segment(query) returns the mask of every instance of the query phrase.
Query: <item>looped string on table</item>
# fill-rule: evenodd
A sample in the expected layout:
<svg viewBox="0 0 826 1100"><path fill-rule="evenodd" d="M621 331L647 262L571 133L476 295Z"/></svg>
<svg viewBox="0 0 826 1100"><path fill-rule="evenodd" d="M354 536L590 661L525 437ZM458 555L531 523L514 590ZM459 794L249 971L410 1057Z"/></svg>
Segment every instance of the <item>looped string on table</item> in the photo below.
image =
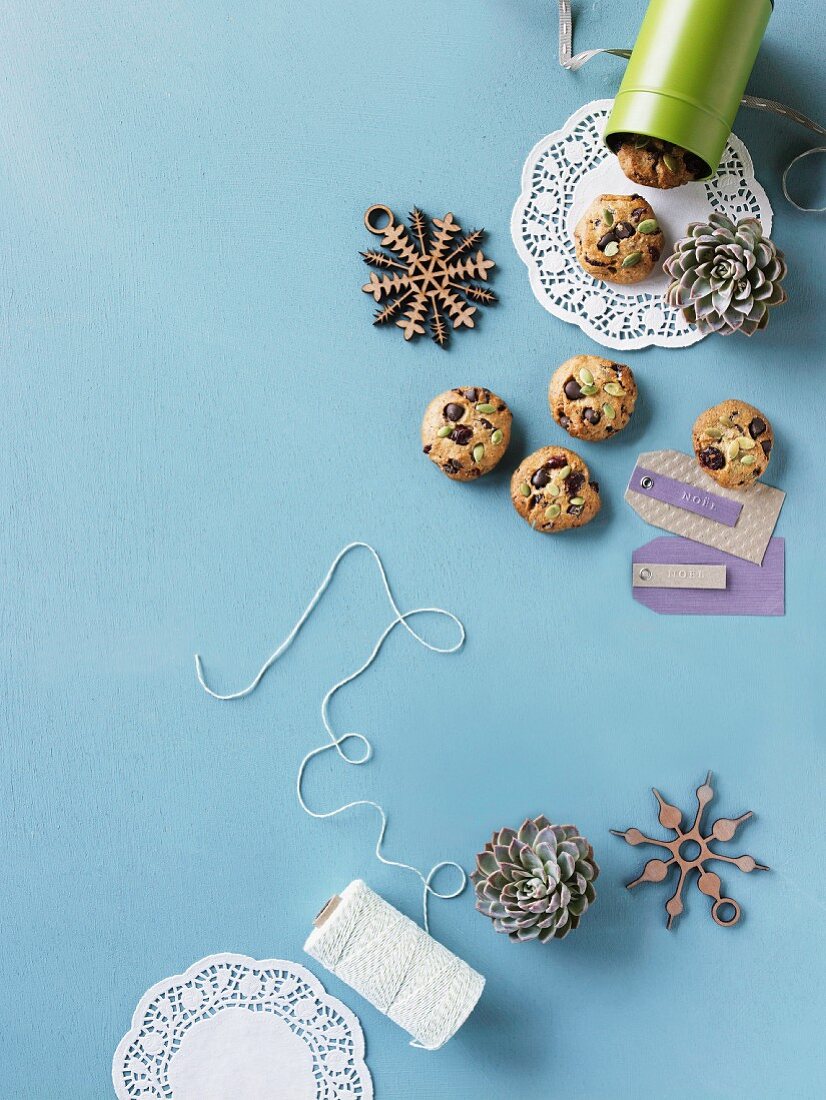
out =
<svg viewBox="0 0 826 1100"><path fill-rule="evenodd" d="M631 51L627 49L601 48L584 51L572 56L573 32L573 23L571 0L556 0L558 7L558 18L559 28L558 37L560 65L568 71L576 71L599 54L608 54L627 59L631 57ZM796 109L777 101L745 94L740 101L743 106L777 115L804 127L821 136L826 136L826 128ZM801 160L816 153L826 153L826 147L821 146L804 151L792 160L783 173L782 186L784 196L791 205L803 212L825 212L826 207L808 207L800 204L792 198L788 188L788 177L794 166Z"/></svg>
<svg viewBox="0 0 826 1100"><path fill-rule="evenodd" d="M321 706L321 719L330 741L308 752L300 763L296 781L296 791L299 804L306 813L316 819L329 818L360 806L372 807L380 816L380 827L375 850L375 857L384 865L412 871L423 883L423 922L425 930L429 932L428 903L430 895L447 901L459 896L465 888L467 879L464 869L454 861L440 861L426 874L414 866L386 858L382 852L387 825L387 814L381 805L371 800L356 800L324 813L310 809L303 795L303 780L307 766L316 756L333 749L345 763L356 766L366 764L372 756L372 744L362 733L350 732L338 735L334 732L329 715L329 703L339 690L359 677L373 664L388 637L400 624L414 640L428 650L441 654L455 653L463 646L466 637L464 625L454 613L438 607L424 607L402 612L394 599L381 558L375 549L367 543L356 541L344 546L335 557L320 585L295 624L284 639L267 659L249 684L240 690L225 694L214 691L206 682L200 655L195 655L196 676L203 690L216 700L227 701L240 699L252 693L272 666L291 645L330 584L340 562L352 550L362 548L369 551L378 569L383 587L394 616L381 633L367 659L354 671L333 685L324 695ZM429 642L411 626L408 620L425 613L449 618L459 629L459 638L453 645L441 647ZM439 871L448 867L454 867L459 872L459 885L453 891L439 891L432 883ZM344 747L348 741L356 741L361 745L362 753L349 755Z"/></svg>

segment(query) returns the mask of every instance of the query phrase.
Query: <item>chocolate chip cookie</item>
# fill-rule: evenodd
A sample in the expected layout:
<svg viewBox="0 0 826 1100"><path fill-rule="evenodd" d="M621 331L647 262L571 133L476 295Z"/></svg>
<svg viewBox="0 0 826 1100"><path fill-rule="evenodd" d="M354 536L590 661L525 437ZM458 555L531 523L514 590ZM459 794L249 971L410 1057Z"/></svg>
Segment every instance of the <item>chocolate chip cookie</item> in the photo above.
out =
<svg viewBox="0 0 826 1100"><path fill-rule="evenodd" d="M639 195L624 196L604 194L593 201L577 224L573 235L577 259L585 271L600 280L620 284L632 284L645 279L659 261L664 245L664 237L650 204Z"/></svg>
<svg viewBox="0 0 826 1100"><path fill-rule="evenodd" d="M774 440L771 425L763 413L749 404L734 399L723 402L703 412L697 419L693 428L693 445L700 467L722 486L734 489L747 487L763 474L769 462Z"/></svg>
<svg viewBox="0 0 826 1100"><path fill-rule="evenodd" d="M628 423L635 407L637 396L637 388L632 372L629 367L598 356L578 355L568 360L557 369L551 378L548 397L550 410L554 418L571 436L589 441L601 441L622 430Z"/></svg>
<svg viewBox="0 0 826 1100"><path fill-rule="evenodd" d="M671 189L708 176L709 169L706 163L694 154L677 146L659 139L633 135L626 135L616 149L620 167L628 178L639 185L661 189Z"/></svg>
<svg viewBox="0 0 826 1100"><path fill-rule="evenodd" d="M461 481L473 480L493 470L503 457L510 441L512 414L504 401L490 390L477 387L464 387L447 391L434 398L426 409L421 427L421 436L424 453L451 479Z"/></svg>
<svg viewBox="0 0 826 1100"><path fill-rule="evenodd" d="M545 447L525 458L513 475L511 483L511 496L516 512L536 530L545 533L552 533L586 525L599 511L601 505L598 482L591 480L588 467L575 452L560 447Z"/></svg>

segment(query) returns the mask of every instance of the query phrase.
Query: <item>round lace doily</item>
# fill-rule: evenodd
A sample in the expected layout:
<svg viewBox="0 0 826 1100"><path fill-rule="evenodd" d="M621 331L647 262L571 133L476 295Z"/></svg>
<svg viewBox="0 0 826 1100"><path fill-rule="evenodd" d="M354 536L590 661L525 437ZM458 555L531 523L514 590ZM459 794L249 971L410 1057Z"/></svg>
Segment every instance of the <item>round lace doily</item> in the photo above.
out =
<svg viewBox="0 0 826 1100"><path fill-rule="evenodd" d="M530 152L522 172L522 189L511 219L511 233L518 252L528 268L533 292L546 311L580 327L593 341L615 349L638 349L654 345L682 348L703 338L664 297L669 280L660 267L645 281L627 288L599 282L582 270L575 257L573 234L575 224L592 199L602 193L624 194L641 193L651 203L665 234L664 260L691 222L704 221L711 212L720 211L735 219L749 216L759 218L767 235L772 229L772 209L764 189L755 178L751 158L743 143L732 134L717 175L712 180L665 191L640 187L625 178L614 155L604 146L601 136L614 101L607 99L588 103L570 117L561 129L543 138Z"/></svg>
<svg viewBox="0 0 826 1100"><path fill-rule="evenodd" d="M327 995L319 981L301 965L283 960L258 961L236 954L219 954L195 963L186 973L162 981L147 991L136 1008L130 1029L117 1048L113 1062L113 1082L118 1100L277 1100L373 1100L372 1081L364 1060L364 1038L358 1018L337 1000Z"/></svg>

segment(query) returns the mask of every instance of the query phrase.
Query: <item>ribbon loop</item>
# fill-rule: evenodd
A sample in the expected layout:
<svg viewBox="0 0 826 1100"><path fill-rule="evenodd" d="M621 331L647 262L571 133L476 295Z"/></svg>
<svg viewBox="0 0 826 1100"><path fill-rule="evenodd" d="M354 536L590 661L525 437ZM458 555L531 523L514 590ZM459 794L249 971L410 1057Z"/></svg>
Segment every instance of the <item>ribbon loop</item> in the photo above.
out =
<svg viewBox="0 0 826 1100"><path fill-rule="evenodd" d="M786 168L783 174L782 181L782 185L783 193L788 202L798 210L805 213L821 213L826 212L826 206L815 207L799 204L790 194L788 185L789 175L798 163L804 159L813 155L826 153L826 146L819 146L805 151L794 158Z"/></svg>

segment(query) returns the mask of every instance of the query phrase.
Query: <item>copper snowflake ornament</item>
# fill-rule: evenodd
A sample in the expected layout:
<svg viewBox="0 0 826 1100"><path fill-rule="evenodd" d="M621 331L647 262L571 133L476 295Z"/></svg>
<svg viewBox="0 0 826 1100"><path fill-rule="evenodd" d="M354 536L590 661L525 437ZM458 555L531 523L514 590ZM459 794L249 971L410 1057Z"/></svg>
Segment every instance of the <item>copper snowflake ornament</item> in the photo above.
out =
<svg viewBox="0 0 826 1100"><path fill-rule="evenodd" d="M367 230L381 238L381 244L390 251L370 250L360 253L366 264L391 273L380 276L374 271L362 289L382 305L375 313L373 324L382 325L393 319L408 341L427 332L440 347L445 348L449 340L449 323L454 329L475 327L476 304L489 305L498 301L493 291L471 280L487 281L489 271L496 265L478 248L474 256L470 254L483 238L484 230L476 230L455 241L462 229L450 212L430 224L420 209L414 208L410 215L410 229L395 221L392 211L384 205L375 204L366 211L364 219ZM376 223L379 218L384 219L382 226Z"/></svg>
<svg viewBox="0 0 826 1100"><path fill-rule="evenodd" d="M713 860L733 864L745 872L770 869L749 855L732 857L718 853L709 846L712 841L726 842L731 840L742 823L754 815L749 811L734 819L721 818L714 822L708 835L703 835L702 818L705 807L714 797L710 771L704 783L696 791L698 806L694 821L689 830L682 830L682 813L678 808L667 803L656 789L652 789L659 804L659 820L661 825L675 833L674 840L652 839L634 828L623 831L611 830L612 834L623 838L629 845L652 844L666 849L671 853L668 859L654 859L647 862L640 876L626 886L631 889L643 882L662 882L673 865L679 867L679 878L676 890L665 906L668 915L667 928L671 929L674 919L683 912L682 891L688 875L695 868L698 872L698 889L714 900L710 915L719 926L731 927L739 921L741 914L740 906L734 899L721 896L721 880L715 872L707 870L705 864ZM722 914L724 907L730 914L726 920Z"/></svg>

